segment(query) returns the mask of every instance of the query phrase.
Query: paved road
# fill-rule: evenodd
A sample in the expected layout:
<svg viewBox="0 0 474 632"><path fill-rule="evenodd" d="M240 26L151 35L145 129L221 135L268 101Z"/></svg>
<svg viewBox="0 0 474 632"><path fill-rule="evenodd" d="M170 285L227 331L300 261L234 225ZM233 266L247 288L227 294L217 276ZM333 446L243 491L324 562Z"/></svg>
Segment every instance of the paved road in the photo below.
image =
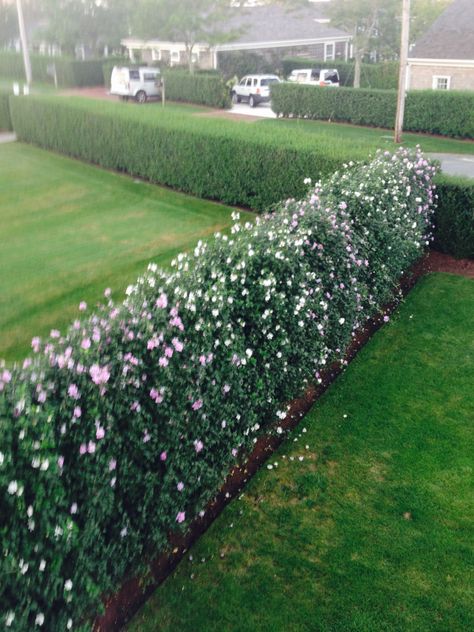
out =
<svg viewBox="0 0 474 632"><path fill-rule="evenodd" d="M266 118L277 118L276 114L272 111L269 103L262 103L255 107L256 108L252 108L246 103L240 103L232 106L231 110L227 111L233 114L246 115L255 117Z"/></svg>
<svg viewBox="0 0 474 632"><path fill-rule="evenodd" d="M430 157L440 161L442 170L445 174L462 176L470 178L474 178L474 146L473 148L473 155L434 153L428 154Z"/></svg>

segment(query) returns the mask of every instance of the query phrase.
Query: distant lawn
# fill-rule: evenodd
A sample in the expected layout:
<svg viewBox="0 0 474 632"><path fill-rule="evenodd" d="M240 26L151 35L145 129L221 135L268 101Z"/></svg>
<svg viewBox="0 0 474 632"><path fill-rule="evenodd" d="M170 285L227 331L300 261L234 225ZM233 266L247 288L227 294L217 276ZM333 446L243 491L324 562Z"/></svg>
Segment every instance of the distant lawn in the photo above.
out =
<svg viewBox="0 0 474 632"><path fill-rule="evenodd" d="M284 128L290 130L294 130L299 133L303 132L316 135L320 139L325 139L335 143L354 144L360 147L366 146L370 152L379 147L393 152L397 146L393 141L393 131L333 122L303 120L299 119L269 119L260 121L261 124L279 129ZM474 155L474 141L466 141L414 133L403 133L402 144L407 147L414 148L418 143L424 152L431 153L454 153Z"/></svg>
<svg viewBox="0 0 474 632"><path fill-rule="evenodd" d="M0 146L0 357L9 360L20 359L27 353L32 336L47 334L51 328L64 328L78 313L78 304L83 299L92 305L100 299L105 288L110 286L120 298L126 286L144 270L149 260L167 266L175 254L191 247L196 241L230 225L232 209L124 177L26 145L16 143Z"/></svg>
<svg viewBox="0 0 474 632"><path fill-rule="evenodd" d="M445 274L427 276L416 286L391 322L375 335L345 372L317 403L270 461L274 469L263 468L246 488L241 499L233 501L128 627L129 632L464 632L474 629L474 608L472 576L474 561L474 511L472 500L474 389L474 281Z"/></svg>

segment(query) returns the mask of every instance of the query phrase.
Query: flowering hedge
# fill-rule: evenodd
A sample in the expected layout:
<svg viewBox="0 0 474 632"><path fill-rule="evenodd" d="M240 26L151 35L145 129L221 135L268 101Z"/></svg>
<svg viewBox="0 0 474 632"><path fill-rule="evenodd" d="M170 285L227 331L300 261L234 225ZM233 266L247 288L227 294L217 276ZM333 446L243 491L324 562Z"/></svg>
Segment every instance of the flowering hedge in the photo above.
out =
<svg viewBox="0 0 474 632"><path fill-rule="evenodd" d="M433 169L421 155L401 150L395 155L380 153L370 165L350 165L323 184L311 187L304 199L284 202L277 211L244 225L235 223L230 236L217 234L207 243L199 242L193 253L178 256L170 273L153 266L127 290L125 302L116 304L106 289L104 304L88 316L86 304L80 304L81 315L64 334L54 330L47 340L32 340L33 355L20 366L0 369L0 535L2 543L0 598L0 620L11 630L45 629L51 632L91 627L86 618L97 611L100 595L118 585L126 572L135 569L149 552L166 546L169 530L184 529L206 506L235 462L248 453L259 434L274 429L285 415L285 402L297 396L309 380L317 380L322 367L342 357L357 329L391 297L401 275L420 255L430 236Z"/></svg>

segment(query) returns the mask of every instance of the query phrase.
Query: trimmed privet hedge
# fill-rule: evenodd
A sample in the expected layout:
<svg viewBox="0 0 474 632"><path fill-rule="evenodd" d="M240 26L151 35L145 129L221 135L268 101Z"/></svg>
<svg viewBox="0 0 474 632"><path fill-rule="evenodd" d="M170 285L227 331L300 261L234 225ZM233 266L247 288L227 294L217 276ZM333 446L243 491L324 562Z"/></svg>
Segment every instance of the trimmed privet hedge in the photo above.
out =
<svg viewBox="0 0 474 632"><path fill-rule="evenodd" d="M439 198L435 217L434 245L436 249L459 258L465 257L474 259L474 180L470 179L443 175L436 178L437 193Z"/></svg>
<svg viewBox="0 0 474 632"><path fill-rule="evenodd" d="M396 110L396 91L341 88L321 89L316 86L300 85L289 83L272 84L272 109L279 115L346 122L361 125L389 128L393 127ZM474 138L474 92L438 91L411 91L407 93L404 126L405 131L424 132L462 138Z"/></svg>
<svg viewBox="0 0 474 632"><path fill-rule="evenodd" d="M7 131L12 131L12 125L10 113L9 100L9 95L6 93L0 93L0 130Z"/></svg>
<svg viewBox="0 0 474 632"><path fill-rule="evenodd" d="M164 74L165 88L165 94L167 99L175 101L180 101L204 105L219 108L229 108L231 105L229 90L225 84L221 76L217 74L211 74L197 73L191 74L185 71L173 71L169 70Z"/></svg>
<svg viewBox="0 0 474 632"><path fill-rule="evenodd" d="M50 57L35 55L31 55L32 76L34 82L54 83L54 77L48 73L48 66L55 64L59 87L79 87L101 85L103 81L102 60L90 60L82 61L60 57ZM0 52L0 77L20 81L25 81L24 65L21 54L6 52Z"/></svg>
<svg viewBox="0 0 474 632"><path fill-rule="evenodd" d="M47 340L32 340L33 356L20 367L0 370L0 536L2 544L0 596L0 621L11 630L22 632L40 627L51 632L89 629L87 618L97 610L101 594L116 587L127 572L167 545L168 532L185 528L206 507L237 460L244 459L261 433L281 430L277 423L286 416L285 403L302 392L307 382L318 379L320 370L334 361L343 361L345 350L367 318L379 311L408 266L420 256L430 233L431 178L433 170L422 157L400 150L395 156L380 154L372 164L352 167L310 190L303 200L283 203L276 213L245 225L235 224L230 237L217 234L208 244L199 242L193 253L178 256L171 273L150 265L147 273L128 289L124 304L114 303L106 290L107 301L88 317L86 304L80 304L81 316L64 335L54 330Z"/></svg>
<svg viewBox="0 0 474 632"><path fill-rule="evenodd" d="M398 85L398 79L399 67L398 62L385 62L374 64L362 64L361 69L361 87L375 89L396 89ZM347 62L339 60L327 61L310 59L292 58L286 58L282 60L284 76L287 77L293 70L301 68L337 68L340 78L340 82L341 86L352 87L354 79L354 62Z"/></svg>
<svg viewBox="0 0 474 632"><path fill-rule="evenodd" d="M202 117L179 116L159 107L138 110L125 104L99 103L90 100L32 96L27 98L11 98L11 107L13 123L19 139L109 168L125 172L199 196L258 210L262 210L288 196L301 196L304 190L303 179L305 175L315 178L329 174L352 157L363 157L364 153L348 152L324 140L318 141L302 133L296 134L291 130L276 131L266 126L237 125L233 122Z"/></svg>

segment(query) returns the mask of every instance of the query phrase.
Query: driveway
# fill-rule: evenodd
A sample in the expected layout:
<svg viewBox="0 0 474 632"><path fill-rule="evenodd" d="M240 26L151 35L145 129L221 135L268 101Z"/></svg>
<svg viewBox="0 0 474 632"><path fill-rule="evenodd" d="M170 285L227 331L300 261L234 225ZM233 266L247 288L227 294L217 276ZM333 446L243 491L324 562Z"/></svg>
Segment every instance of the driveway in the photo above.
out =
<svg viewBox="0 0 474 632"><path fill-rule="evenodd" d="M431 153L427 155L432 158L440 161L442 171L446 174L466 177L469 178L474 178L474 155L453 154L439 153Z"/></svg>
<svg viewBox="0 0 474 632"><path fill-rule="evenodd" d="M231 109L226 111L232 114L243 115L261 118L277 118L277 115L273 112L269 103L262 103L255 107L256 108L252 108L246 103L242 103L238 104L234 104Z"/></svg>

